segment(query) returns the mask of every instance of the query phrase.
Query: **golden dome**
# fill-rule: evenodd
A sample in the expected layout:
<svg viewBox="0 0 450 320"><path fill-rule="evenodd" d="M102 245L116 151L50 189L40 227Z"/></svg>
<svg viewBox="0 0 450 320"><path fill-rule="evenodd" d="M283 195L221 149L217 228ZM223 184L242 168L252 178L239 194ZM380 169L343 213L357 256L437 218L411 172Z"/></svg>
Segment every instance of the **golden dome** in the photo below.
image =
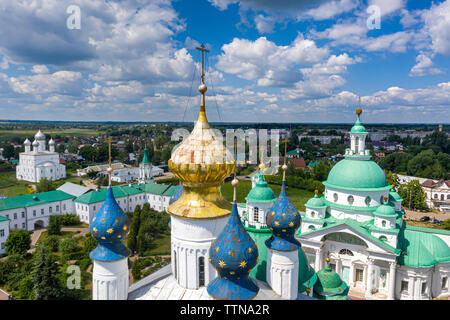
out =
<svg viewBox="0 0 450 320"><path fill-rule="evenodd" d="M172 203L168 208L168 212L173 215L189 219L205 219L222 217L230 214L232 205L224 199L220 192L220 188L224 179L230 175L235 169L235 164L232 155L224 145L222 136L217 136L211 128L207 120L205 109L205 97L206 87L203 82L198 89L202 95L200 111L198 119L191 134L173 151L171 158L168 163L170 171L181 181L184 191L178 200Z"/></svg>

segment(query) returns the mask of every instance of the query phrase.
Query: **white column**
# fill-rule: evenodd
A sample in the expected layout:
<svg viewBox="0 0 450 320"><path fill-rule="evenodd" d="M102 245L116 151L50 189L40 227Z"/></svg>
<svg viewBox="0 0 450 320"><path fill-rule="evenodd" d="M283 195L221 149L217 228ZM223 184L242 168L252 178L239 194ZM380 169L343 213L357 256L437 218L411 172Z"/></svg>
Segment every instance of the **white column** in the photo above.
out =
<svg viewBox="0 0 450 320"><path fill-rule="evenodd" d="M371 290L372 292L373 276L373 264L374 260L372 259L368 259L367 277L366 288L366 296L368 296L372 295Z"/></svg>
<svg viewBox="0 0 450 320"><path fill-rule="evenodd" d="M351 263L349 273L349 286L352 287L354 286L354 264L352 260Z"/></svg>
<svg viewBox="0 0 450 320"><path fill-rule="evenodd" d="M315 250L315 271L318 272L321 268L320 264L321 262L321 250L320 248Z"/></svg>
<svg viewBox="0 0 450 320"><path fill-rule="evenodd" d="M390 263L389 282L388 296L388 300L395 300L395 286L396 280L395 282L396 274L396 263L395 261Z"/></svg>
<svg viewBox="0 0 450 320"><path fill-rule="evenodd" d="M127 259L125 258L120 260L109 262L93 261L93 291L92 300L127 300L128 296L129 280Z"/></svg>
<svg viewBox="0 0 450 320"><path fill-rule="evenodd" d="M342 262L340 258L336 259L336 271L341 278L342 276L342 269L341 271L342 267L341 269L342 265Z"/></svg>
<svg viewBox="0 0 450 320"><path fill-rule="evenodd" d="M298 269L299 267L298 254L297 250L285 252L277 251L268 248L266 274L267 282L275 293L279 295L282 299L295 300L298 296Z"/></svg>

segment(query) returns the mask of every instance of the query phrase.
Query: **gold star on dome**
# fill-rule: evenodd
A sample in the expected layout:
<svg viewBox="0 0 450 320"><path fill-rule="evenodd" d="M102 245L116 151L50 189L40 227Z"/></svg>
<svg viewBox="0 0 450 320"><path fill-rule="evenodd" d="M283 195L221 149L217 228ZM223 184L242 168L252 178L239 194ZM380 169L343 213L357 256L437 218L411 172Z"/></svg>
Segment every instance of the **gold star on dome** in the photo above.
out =
<svg viewBox="0 0 450 320"><path fill-rule="evenodd" d="M119 223L119 219L117 217L115 220L116 223Z"/></svg>
<svg viewBox="0 0 450 320"><path fill-rule="evenodd" d="M275 221L275 225L278 226L279 226L279 222L277 221Z"/></svg>
<svg viewBox="0 0 450 320"><path fill-rule="evenodd" d="M233 256L235 254L234 251L230 251L227 253L231 256Z"/></svg>
<svg viewBox="0 0 450 320"><path fill-rule="evenodd" d="M103 235L101 238L101 239L105 240L106 239Z"/></svg>
<svg viewBox="0 0 450 320"><path fill-rule="evenodd" d="M252 248L250 246L248 249L249 253L253 252L252 251Z"/></svg>
<svg viewBox="0 0 450 320"><path fill-rule="evenodd" d="M105 223L105 219L104 219L100 222Z"/></svg>
<svg viewBox="0 0 450 320"><path fill-rule="evenodd" d="M259 261L259 255L256 259L257 264Z"/></svg>
<svg viewBox="0 0 450 320"><path fill-rule="evenodd" d="M286 232L286 230L284 229L282 229L282 232Z"/></svg>
<svg viewBox="0 0 450 320"><path fill-rule="evenodd" d="M121 237L121 235L119 235L116 237L120 239Z"/></svg>
<svg viewBox="0 0 450 320"><path fill-rule="evenodd" d="M283 212L282 217L285 217L287 215L284 213Z"/></svg>
<svg viewBox="0 0 450 320"><path fill-rule="evenodd" d="M234 275L236 273L234 271L230 271L230 275Z"/></svg>
<svg viewBox="0 0 450 320"><path fill-rule="evenodd" d="M226 265L226 263L224 261L220 260L219 259L219 263L218 263L221 268L225 267Z"/></svg>
<svg viewBox="0 0 450 320"><path fill-rule="evenodd" d="M293 227L294 226L293 222L290 222L289 225L289 227Z"/></svg>
<svg viewBox="0 0 450 320"><path fill-rule="evenodd" d="M218 252L219 251L219 247L216 247L215 251Z"/></svg>
<svg viewBox="0 0 450 320"><path fill-rule="evenodd" d="M97 232L97 228L95 226L93 229L93 232Z"/></svg>
<svg viewBox="0 0 450 320"><path fill-rule="evenodd" d="M274 216L275 212L272 212L272 216Z"/></svg>
<svg viewBox="0 0 450 320"><path fill-rule="evenodd" d="M92 221L94 222L96 219L96 217L94 217Z"/></svg>
<svg viewBox="0 0 450 320"><path fill-rule="evenodd" d="M113 233L113 229L112 228L108 228L110 229L107 229L107 233L109 234Z"/></svg>
<svg viewBox="0 0 450 320"><path fill-rule="evenodd" d="M241 261L239 264L239 265L241 268L245 268L247 264L247 262L245 261Z"/></svg>
<svg viewBox="0 0 450 320"><path fill-rule="evenodd" d="M127 226L125 225L124 224L123 230L126 231L127 230Z"/></svg>

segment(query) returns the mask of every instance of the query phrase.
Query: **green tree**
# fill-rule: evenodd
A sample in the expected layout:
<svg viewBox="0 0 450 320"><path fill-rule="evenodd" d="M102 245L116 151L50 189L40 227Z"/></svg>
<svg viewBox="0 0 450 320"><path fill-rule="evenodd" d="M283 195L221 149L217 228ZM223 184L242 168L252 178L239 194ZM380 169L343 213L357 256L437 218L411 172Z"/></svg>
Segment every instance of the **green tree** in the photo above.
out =
<svg viewBox="0 0 450 320"><path fill-rule="evenodd" d="M329 171L331 170L330 166L325 162L321 161L315 166L314 167L312 171L313 171L314 179L320 181L324 181L327 179Z"/></svg>
<svg viewBox="0 0 450 320"><path fill-rule="evenodd" d="M3 148L3 154L2 154L5 159L7 159L14 158L15 154L14 150L14 146L10 144Z"/></svg>
<svg viewBox="0 0 450 320"><path fill-rule="evenodd" d="M18 230L17 229L11 231L5 243L5 248L6 252L8 255L17 254L22 254L28 250L30 249L31 243L31 232L22 229Z"/></svg>
<svg viewBox="0 0 450 320"><path fill-rule="evenodd" d="M90 179L95 179L97 175L97 172L93 170L90 170L86 173L87 175Z"/></svg>
<svg viewBox="0 0 450 320"><path fill-rule="evenodd" d="M398 175L396 173L392 173L394 172L388 170L386 174L386 176L388 184L392 185L395 191L399 185L398 180Z"/></svg>
<svg viewBox="0 0 450 320"><path fill-rule="evenodd" d="M84 245L84 252L88 254L98 246L98 241L89 233L87 234L86 235L86 239Z"/></svg>
<svg viewBox="0 0 450 320"><path fill-rule="evenodd" d="M59 249L62 254L66 256L79 250L76 239L70 238L64 238L59 244Z"/></svg>
<svg viewBox="0 0 450 320"><path fill-rule="evenodd" d="M419 180L411 180L409 183L400 185L398 191L399 195L403 200L402 204L407 207L411 209L426 209L426 194L421 185Z"/></svg>
<svg viewBox="0 0 450 320"><path fill-rule="evenodd" d="M130 232L127 237L127 244L128 248L134 252L136 251L137 243L137 238L139 230L140 225L140 221L141 209L139 205L137 205L134 211L131 221Z"/></svg>
<svg viewBox="0 0 450 320"><path fill-rule="evenodd" d="M47 231L49 235L60 235L61 233L61 221L59 216L53 215L49 217L49 222L48 226Z"/></svg>
<svg viewBox="0 0 450 320"><path fill-rule="evenodd" d="M56 186L54 182L53 181L48 179L45 177L44 177L40 179L39 183L36 184L36 192L38 193L51 191L56 190Z"/></svg>
<svg viewBox="0 0 450 320"><path fill-rule="evenodd" d="M32 273L32 277L34 292L34 296L35 300L53 300L60 299L64 294L64 290L59 279L59 266L54 256L44 247L40 247L36 255L34 269Z"/></svg>
<svg viewBox="0 0 450 320"><path fill-rule="evenodd" d="M85 160L92 161L96 161L96 160L98 156L98 152L96 148L90 145L86 145L79 149L79 155L83 157Z"/></svg>

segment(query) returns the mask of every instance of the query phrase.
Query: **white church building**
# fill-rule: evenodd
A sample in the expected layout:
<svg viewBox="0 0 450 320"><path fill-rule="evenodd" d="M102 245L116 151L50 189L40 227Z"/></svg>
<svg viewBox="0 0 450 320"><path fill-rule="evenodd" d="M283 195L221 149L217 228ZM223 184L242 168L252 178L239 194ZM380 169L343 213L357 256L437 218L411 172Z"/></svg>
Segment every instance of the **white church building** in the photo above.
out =
<svg viewBox="0 0 450 320"><path fill-rule="evenodd" d="M19 163L16 168L16 178L19 180L23 180L38 183L42 178L46 178L50 180L58 180L66 177L66 170L64 165L59 163L59 155L55 150L55 143L53 139L50 139L48 143L48 150L46 147L46 137L40 130L36 133L34 142L32 144L27 138L24 143L25 151L19 154Z"/></svg>

